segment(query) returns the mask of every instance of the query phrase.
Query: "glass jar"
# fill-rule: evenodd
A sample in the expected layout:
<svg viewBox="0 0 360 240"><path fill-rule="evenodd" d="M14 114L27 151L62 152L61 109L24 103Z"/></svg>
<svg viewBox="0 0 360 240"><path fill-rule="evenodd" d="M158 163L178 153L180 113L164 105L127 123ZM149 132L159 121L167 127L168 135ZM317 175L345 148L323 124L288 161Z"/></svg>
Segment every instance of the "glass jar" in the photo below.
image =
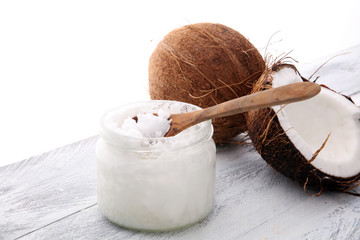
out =
<svg viewBox="0 0 360 240"><path fill-rule="evenodd" d="M201 109L193 105L172 101L164 101L160 100L129 104L109 111L104 115L101 121L100 136L96 151L97 156L98 196L98 206L103 215L111 221L121 226L133 229L151 231L161 231L177 229L198 222L207 216L213 208L214 200L215 167L216 149L215 144L212 139L213 129L210 121L203 122L188 129L173 137L153 138L142 138L129 136L119 127L126 118L135 116L139 113L157 112L160 108L170 113L187 112Z"/></svg>

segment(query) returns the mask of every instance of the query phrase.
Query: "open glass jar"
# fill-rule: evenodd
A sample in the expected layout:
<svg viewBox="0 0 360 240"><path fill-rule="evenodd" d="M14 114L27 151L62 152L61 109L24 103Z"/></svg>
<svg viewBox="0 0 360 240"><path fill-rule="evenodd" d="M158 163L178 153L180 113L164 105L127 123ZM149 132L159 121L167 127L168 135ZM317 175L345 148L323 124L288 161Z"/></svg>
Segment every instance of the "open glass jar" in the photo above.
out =
<svg viewBox="0 0 360 240"><path fill-rule="evenodd" d="M210 121L203 122L188 129L173 137L153 138L144 138L129 136L119 127L126 118L142 113L150 112L156 113L160 108L170 113L187 112L201 109L193 105L172 101L164 101L160 100L129 104L109 111L104 115L101 121L100 136L96 151L97 156L98 196L98 206L103 215L111 221L119 225L133 229L151 231L161 231L177 229L198 222L207 216L213 208L214 200L215 165L216 149L214 141L212 140L213 128Z"/></svg>

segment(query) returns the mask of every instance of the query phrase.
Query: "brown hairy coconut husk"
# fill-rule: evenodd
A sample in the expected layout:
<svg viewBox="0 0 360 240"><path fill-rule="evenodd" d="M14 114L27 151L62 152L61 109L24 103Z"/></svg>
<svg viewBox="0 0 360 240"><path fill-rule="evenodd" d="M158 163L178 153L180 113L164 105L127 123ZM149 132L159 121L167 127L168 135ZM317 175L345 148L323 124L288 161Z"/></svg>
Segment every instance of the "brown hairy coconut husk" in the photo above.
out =
<svg viewBox="0 0 360 240"><path fill-rule="evenodd" d="M264 61L261 55L255 47L243 36L239 32L221 24L205 23L199 23L181 27L170 32L159 43L150 58L149 65L149 90L151 99L158 99L175 100L190 103L205 108L223 102L249 94L255 81L259 78L265 67ZM247 131L245 115L239 114L235 116L213 119L214 133L213 139L218 143L231 139L240 133Z"/></svg>
<svg viewBox="0 0 360 240"><path fill-rule="evenodd" d="M308 100L302 102L251 111L247 115L248 133L257 150L265 161L275 169L284 175L295 180L302 185L306 193L309 189L315 190L318 196L325 190L347 192L355 195L359 195L351 191L360 184L360 108L353 103L351 99L323 86L320 94ZM293 65L278 63L265 70L253 90L255 92L295 82L307 81L299 73Z"/></svg>

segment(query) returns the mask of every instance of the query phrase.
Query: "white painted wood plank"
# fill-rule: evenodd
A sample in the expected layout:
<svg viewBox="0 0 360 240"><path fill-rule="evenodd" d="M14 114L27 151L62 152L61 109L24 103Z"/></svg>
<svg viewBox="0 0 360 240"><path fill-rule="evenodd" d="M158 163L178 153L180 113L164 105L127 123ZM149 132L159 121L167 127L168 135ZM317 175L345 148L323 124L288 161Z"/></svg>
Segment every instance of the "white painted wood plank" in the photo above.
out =
<svg viewBox="0 0 360 240"><path fill-rule="evenodd" d="M343 195L345 194L326 193L319 197L313 197L309 198L297 205L276 216L270 221L266 222L255 229L244 235L244 239L254 239L260 237L264 239L315 239L319 240L338 239L360 239L360 221L359 217L360 207L360 202L358 197Z"/></svg>
<svg viewBox="0 0 360 240"><path fill-rule="evenodd" d="M292 181L276 173L261 160L259 155L255 152L251 146L227 146L219 149L217 167L216 204L214 211L209 217L200 223L182 230L165 233L144 233L127 230L110 223L102 217L96 205L87 209L25 236L22 239L113 239L200 239L352 239L360 238L358 214L360 207L359 198L345 194L327 193L319 197L308 196L301 188Z"/></svg>
<svg viewBox="0 0 360 240"><path fill-rule="evenodd" d="M97 138L90 138L90 139L82 141L18 163L0 168L0 239L12 239L44 226L65 216L71 214L80 209L96 203L95 151L94 150L94 145Z"/></svg>

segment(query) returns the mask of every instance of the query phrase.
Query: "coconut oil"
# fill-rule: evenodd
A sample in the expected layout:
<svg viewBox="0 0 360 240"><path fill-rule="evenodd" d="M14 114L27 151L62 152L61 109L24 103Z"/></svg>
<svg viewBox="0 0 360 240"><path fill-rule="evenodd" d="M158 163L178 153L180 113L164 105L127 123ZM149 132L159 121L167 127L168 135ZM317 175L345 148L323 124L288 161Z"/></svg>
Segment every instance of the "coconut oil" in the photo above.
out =
<svg viewBox="0 0 360 240"><path fill-rule="evenodd" d="M109 111L103 117L101 121L100 136L97 146L98 206L103 215L111 221L119 225L133 229L151 231L161 231L177 229L198 222L204 218L211 212L214 202L215 161L216 151L215 145L212 139L213 129L210 121L203 122L188 129L173 137L151 138L137 137L128 135L120 127L123 121L130 116L134 116L141 112L150 112L155 113L162 109L170 113L186 112L201 109L193 105L171 101L149 101L126 105Z"/></svg>

